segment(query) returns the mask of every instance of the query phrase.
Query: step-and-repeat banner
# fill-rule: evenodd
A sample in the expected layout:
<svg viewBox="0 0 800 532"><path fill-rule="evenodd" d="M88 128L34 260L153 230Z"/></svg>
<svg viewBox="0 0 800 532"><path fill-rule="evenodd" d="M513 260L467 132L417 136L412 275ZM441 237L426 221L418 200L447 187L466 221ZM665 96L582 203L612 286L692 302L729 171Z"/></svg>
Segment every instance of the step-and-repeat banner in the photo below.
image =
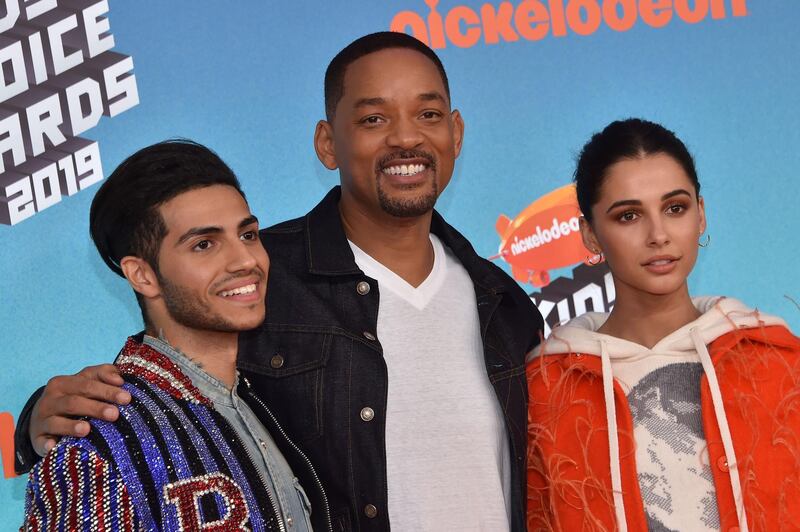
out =
<svg viewBox="0 0 800 532"><path fill-rule="evenodd" d="M795 0L551 0L476 1L414 0L323 2L200 2L189 0L0 0L0 381L0 530L12 530L21 523L25 478L14 477L12 436L15 419L30 393L54 374L74 373L86 365L112 360L127 335L142 328L132 291L100 261L88 237L88 209L98 185L130 152L169 137L188 137L215 149L239 175L254 211L265 225L305 214L339 178L318 163L311 144L315 123L324 115L322 75L335 52L360 35L386 29L411 33L438 51L449 74L454 106L461 110L466 124L465 144L452 181L437 208L472 241L478 253L501 264L532 296L551 327L587 310L609 309L614 303L613 283L605 265L590 267L580 243L574 190L569 186L577 152L590 135L615 119L637 116L657 121L676 131L696 157L713 241L702 251L689 285L694 294L729 294L786 319L796 332L800 327L797 233L800 223L797 195L800 163L800 41L797 37L800 4Z"/></svg>

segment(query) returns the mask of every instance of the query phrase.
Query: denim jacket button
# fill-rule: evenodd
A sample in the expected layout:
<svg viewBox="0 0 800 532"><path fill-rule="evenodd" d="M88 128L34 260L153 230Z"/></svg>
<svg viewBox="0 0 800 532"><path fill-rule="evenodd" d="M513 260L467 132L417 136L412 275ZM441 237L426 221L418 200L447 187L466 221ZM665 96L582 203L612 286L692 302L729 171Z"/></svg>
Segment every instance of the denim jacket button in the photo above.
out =
<svg viewBox="0 0 800 532"><path fill-rule="evenodd" d="M271 358L270 362L270 366L274 369L280 369L284 364L284 358L281 354L276 354Z"/></svg>
<svg viewBox="0 0 800 532"><path fill-rule="evenodd" d="M359 295L367 295L370 291L370 286L368 282L364 281L361 281L357 283L356 290Z"/></svg>
<svg viewBox="0 0 800 532"><path fill-rule="evenodd" d="M360 416L363 421L368 422L375 418L374 417L375 414L373 409L369 407L363 407L360 412Z"/></svg>
<svg viewBox="0 0 800 532"><path fill-rule="evenodd" d="M376 336L373 334L367 331L364 331L363 334L364 337L369 340L372 341L376 340Z"/></svg>
<svg viewBox="0 0 800 532"><path fill-rule="evenodd" d="M367 504L364 508L364 512L367 517L371 519L376 517L378 512L377 507L371 504Z"/></svg>

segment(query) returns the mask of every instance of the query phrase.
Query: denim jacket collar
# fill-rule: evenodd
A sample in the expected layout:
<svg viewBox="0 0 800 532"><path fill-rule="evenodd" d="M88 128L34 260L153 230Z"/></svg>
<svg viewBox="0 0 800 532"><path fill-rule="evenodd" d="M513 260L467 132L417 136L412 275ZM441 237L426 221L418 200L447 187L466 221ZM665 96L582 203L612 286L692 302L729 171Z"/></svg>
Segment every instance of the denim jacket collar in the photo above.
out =
<svg viewBox="0 0 800 532"><path fill-rule="evenodd" d="M309 273L321 275L354 275L362 273L356 264L353 254L347 240L341 220L338 204L341 196L341 186L335 186L326 195L321 202L308 213L305 218L306 252L307 264ZM434 210L430 230L447 246L451 249L467 271L475 284L490 292L499 293L505 291L503 280L488 264L478 258L468 240L446 222L440 214Z"/></svg>
<svg viewBox="0 0 800 532"><path fill-rule="evenodd" d="M202 369L198 363L192 360L184 353L170 344L162 334L157 338L145 334L141 342L169 358L203 395L209 399L215 404L233 405L232 395L235 391L238 384L238 370L236 377L236 382L230 391L223 382Z"/></svg>

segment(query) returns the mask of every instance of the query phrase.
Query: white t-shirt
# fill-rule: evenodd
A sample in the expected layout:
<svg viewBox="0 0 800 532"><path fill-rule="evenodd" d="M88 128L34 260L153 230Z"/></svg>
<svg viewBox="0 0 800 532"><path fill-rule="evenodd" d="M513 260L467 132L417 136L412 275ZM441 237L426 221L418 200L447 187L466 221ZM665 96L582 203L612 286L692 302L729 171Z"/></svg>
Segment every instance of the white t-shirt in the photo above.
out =
<svg viewBox="0 0 800 532"><path fill-rule="evenodd" d="M466 531L508 531L510 515L510 451L502 412L486 372L474 286L465 269L435 235L430 236L435 258L432 271L422 284L415 288L351 243L356 263L365 274L378 282L380 297L376 334L382 346L388 370L388 392L386 436L389 518L393 530Z"/></svg>

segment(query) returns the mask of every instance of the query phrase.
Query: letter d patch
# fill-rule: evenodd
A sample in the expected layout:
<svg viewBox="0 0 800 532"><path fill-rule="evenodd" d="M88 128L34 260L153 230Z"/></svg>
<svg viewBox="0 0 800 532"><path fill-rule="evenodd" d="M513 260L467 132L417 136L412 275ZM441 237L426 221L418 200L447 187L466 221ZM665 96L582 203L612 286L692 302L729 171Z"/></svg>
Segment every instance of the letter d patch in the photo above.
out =
<svg viewBox="0 0 800 532"><path fill-rule="evenodd" d="M172 504L176 506L180 530L187 532L218 532L247 530L245 524L248 520L249 516L243 492L229 477L217 472L175 482L164 486L164 498L167 504ZM219 520L203 523L199 505L200 498L207 494L217 494L226 503L225 514Z"/></svg>

